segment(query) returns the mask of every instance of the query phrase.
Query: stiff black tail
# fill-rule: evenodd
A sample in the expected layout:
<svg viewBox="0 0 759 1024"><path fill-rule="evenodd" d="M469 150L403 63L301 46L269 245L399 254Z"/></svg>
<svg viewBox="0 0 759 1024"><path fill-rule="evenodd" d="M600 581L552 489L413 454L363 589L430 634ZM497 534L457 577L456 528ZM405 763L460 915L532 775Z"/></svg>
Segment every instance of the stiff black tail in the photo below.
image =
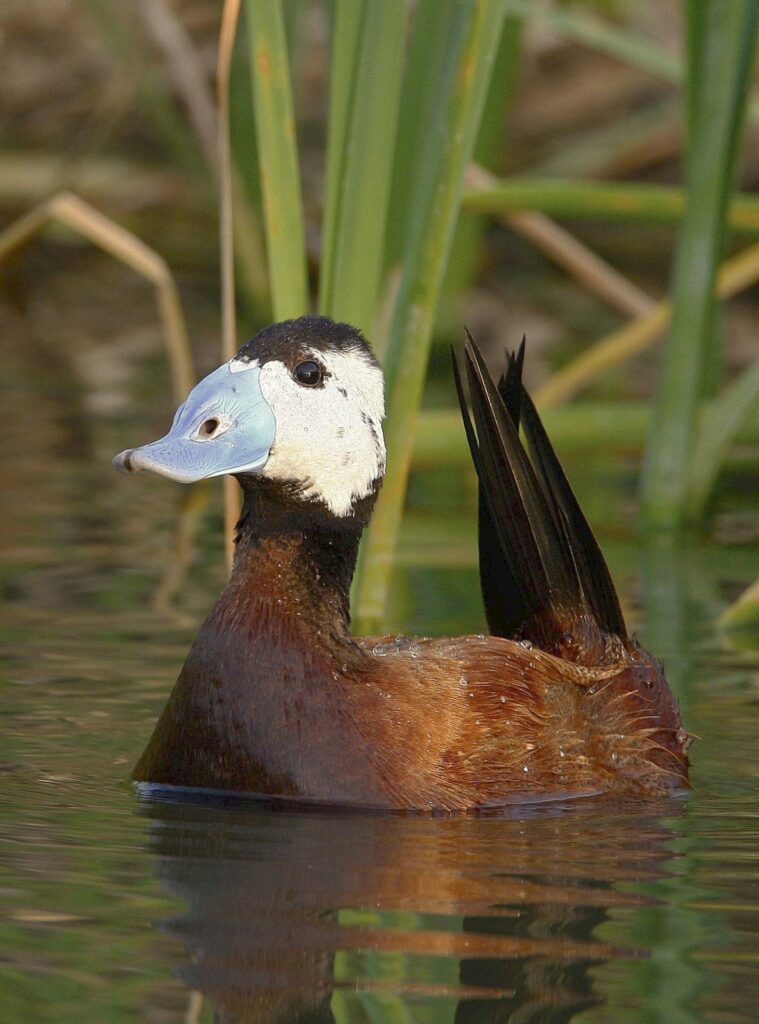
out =
<svg viewBox="0 0 759 1024"><path fill-rule="evenodd" d="M570 625L573 618L590 616L601 630L626 638L626 631L616 592L604 557L563 471L534 406L521 381L524 346L508 357L507 369L496 386L472 337L467 333L464 353L472 410L470 417L455 356L454 375L466 434L479 481L480 576L487 620L492 634L503 637L528 636L543 640ZM524 430L530 455L519 439L520 424Z"/></svg>

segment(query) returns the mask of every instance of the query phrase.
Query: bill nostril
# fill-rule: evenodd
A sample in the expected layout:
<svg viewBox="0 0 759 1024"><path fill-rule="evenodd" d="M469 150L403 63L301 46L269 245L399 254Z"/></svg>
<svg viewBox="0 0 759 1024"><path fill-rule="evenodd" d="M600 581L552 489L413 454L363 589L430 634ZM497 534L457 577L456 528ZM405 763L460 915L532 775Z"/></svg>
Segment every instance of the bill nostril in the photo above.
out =
<svg viewBox="0 0 759 1024"><path fill-rule="evenodd" d="M209 437L215 433L219 426L219 420L213 417L206 420L200 427L199 433L204 436Z"/></svg>

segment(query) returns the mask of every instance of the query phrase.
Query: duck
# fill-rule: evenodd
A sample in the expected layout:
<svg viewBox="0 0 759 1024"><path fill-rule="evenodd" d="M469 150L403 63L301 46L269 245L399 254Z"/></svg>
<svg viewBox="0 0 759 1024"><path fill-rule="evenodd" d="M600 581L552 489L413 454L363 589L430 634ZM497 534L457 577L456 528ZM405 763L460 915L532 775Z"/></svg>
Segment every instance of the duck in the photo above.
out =
<svg viewBox="0 0 759 1024"><path fill-rule="evenodd" d="M478 483L479 570L487 633L454 637L352 636L349 597L362 533L369 522L385 470L383 373L363 334L353 326L313 314L267 326L195 386L177 412L165 438L117 454L113 466L129 474L147 470L186 483L228 474L236 478L243 494L231 577L202 625L132 777L141 786L255 795L269 800L405 812L476 812L503 805L601 795L655 797L688 789L688 737L661 663L628 633L610 572L522 380L525 345L507 355L505 370L496 382L471 334L465 336L462 371L454 353L453 380Z"/></svg>

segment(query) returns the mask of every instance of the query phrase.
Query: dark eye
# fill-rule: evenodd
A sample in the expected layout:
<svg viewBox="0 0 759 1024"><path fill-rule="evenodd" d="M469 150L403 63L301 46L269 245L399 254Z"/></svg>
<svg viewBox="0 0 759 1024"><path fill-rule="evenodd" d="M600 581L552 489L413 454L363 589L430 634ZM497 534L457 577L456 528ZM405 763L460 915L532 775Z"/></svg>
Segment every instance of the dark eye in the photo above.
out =
<svg viewBox="0 0 759 1024"><path fill-rule="evenodd" d="M215 418L209 418L200 426L199 431L200 434L206 436L211 436L217 429L219 425L219 421Z"/></svg>
<svg viewBox="0 0 759 1024"><path fill-rule="evenodd" d="M294 374L298 382L303 385L311 387L318 385L322 381L323 375L322 369L315 361L307 360L299 364L295 367Z"/></svg>

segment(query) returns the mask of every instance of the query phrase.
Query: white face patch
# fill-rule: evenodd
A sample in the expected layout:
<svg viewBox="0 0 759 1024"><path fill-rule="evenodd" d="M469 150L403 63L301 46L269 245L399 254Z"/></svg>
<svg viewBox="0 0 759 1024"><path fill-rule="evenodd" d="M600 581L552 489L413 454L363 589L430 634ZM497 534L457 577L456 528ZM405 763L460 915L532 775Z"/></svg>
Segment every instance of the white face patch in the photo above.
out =
<svg viewBox="0 0 759 1024"><path fill-rule="evenodd" d="M264 397L274 413L276 424L275 440L261 476L292 482L301 485L304 496L320 499L336 516L350 515L354 502L370 493L376 480L384 474L386 454L381 425L384 414L384 385L382 372L359 347L343 351L303 353L302 360L314 360L326 370L322 386L309 387L296 382L286 364L276 360L266 361L261 368L260 385Z"/></svg>

